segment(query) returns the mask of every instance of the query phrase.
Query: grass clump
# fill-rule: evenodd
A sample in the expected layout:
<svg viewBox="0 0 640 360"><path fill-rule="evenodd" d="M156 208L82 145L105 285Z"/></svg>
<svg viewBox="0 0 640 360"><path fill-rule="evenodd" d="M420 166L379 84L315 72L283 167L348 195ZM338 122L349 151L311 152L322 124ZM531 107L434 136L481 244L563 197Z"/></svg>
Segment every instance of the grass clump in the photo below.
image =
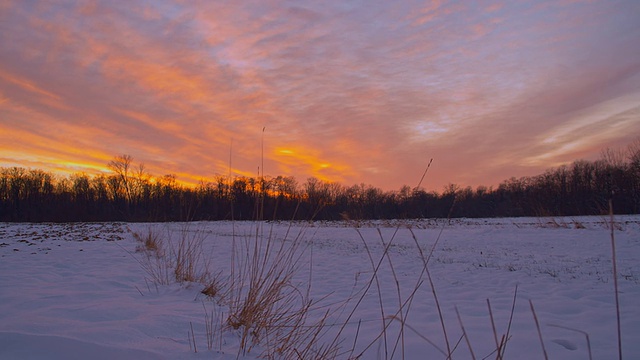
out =
<svg viewBox="0 0 640 360"><path fill-rule="evenodd" d="M179 233L176 241L168 230L165 238L151 226L146 232L132 232L139 245L136 251L143 254L139 262L153 283L157 285L167 285L173 283L200 283L203 287L200 292L227 309L226 313L215 313L205 310L205 322L207 346L211 351L215 338L220 339L223 331L231 331L239 333L240 343L238 356L246 354L259 346L260 356L267 359L333 359L337 357L340 342L334 341L329 345L321 345L321 339L327 330L326 323L332 310L322 310L310 296L311 268L307 282L300 278L307 260L301 233L290 239L288 233L279 239L271 230L265 234L263 230L263 223L257 223L255 234L233 237L233 253L228 275L223 276L225 268L213 274L209 261L204 252L204 242L206 238L201 231L191 231L185 226ZM195 351L196 347L193 325L189 323L191 349Z"/></svg>
<svg viewBox="0 0 640 360"><path fill-rule="evenodd" d="M147 275L149 280L156 285L169 285L172 281L171 277L172 267L171 263L164 250L164 241L160 234L156 229L149 227L146 232L132 232L134 238L138 243L135 251L142 254L141 258L135 257Z"/></svg>
<svg viewBox="0 0 640 360"><path fill-rule="evenodd" d="M140 233L134 232L132 233L134 238L139 244L136 249L136 252L141 252L146 251L155 253L159 255L162 254L162 240L160 236L159 232L150 227L146 233Z"/></svg>
<svg viewBox="0 0 640 360"><path fill-rule="evenodd" d="M234 238L234 250L228 299L229 315L226 322L229 328L240 332L240 353L245 354L258 344L263 346L262 357L269 359L333 359L338 350L337 346L320 346L319 340L325 329L325 324L330 311L317 313L314 307L316 303L310 296L310 281L305 283L297 276L301 271L306 259L301 240L302 232L293 238L277 239L271 230L266 235L263 231L262 224L258 224L254 235L245 236L240 239Z"/></svg>
<svg viewBox="0 0 640 360"><path fill-rule="evenodd" d="M169 260L172 262L173 271L175 279L178 283L189 282L208 283L211 276L209 269L209 260L204 256L203 249L203 244L206 238L203 232L197 230L193 231L189 227L184 226L179 233L179 239L175 244L169 235L168 240L171 256Z"/></svg>
<svg viewBox="0 0 640 360"><path fill-rule="evenodd" d="M157 228L150 227L144 232L132 232L134 239L139 243L135 251L143 254L141 259L136 258L154 285L167 285L174 282L181 283L200 283L205 284L205 288L213 287L207 292L211 293L214 286L217 290L222 287L222 281L211 273L209 260L203 252L203 244L206 238L203 232L191 229L185 225L179 232L179 238L175 241L171 231L167 228L165 237Z"/></svg>

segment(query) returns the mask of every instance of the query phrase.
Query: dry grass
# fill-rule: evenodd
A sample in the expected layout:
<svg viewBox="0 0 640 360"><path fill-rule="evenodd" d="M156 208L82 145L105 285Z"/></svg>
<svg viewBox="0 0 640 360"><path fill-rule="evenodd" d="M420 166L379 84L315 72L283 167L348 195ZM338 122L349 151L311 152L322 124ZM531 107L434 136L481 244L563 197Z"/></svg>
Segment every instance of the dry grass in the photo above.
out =
<svg viewBox="0 0 640 360"><path fill-rule="evenodd" d="M219 272L211 276L207 280L203 282L204 287L200 292L205 295L211 299L218 299L224 297L225 287L225 282L223 279L222 273Z"/></svg>
<svg viewBox="0 0 640 360"><path fill-rule="evenodd" d="M175 279L178 283L189 282L208 283L211 277L209 260L205 255L203 251L203 244L206 238L203 232L198 230L191 230L186 224L181 230L179 234L179 238L175 244L170 235L168 241L170 252L170 261L172 265Z"/></svg>
<svg viewBox="0 0 640 360"><path fill-rule="evenodd" d="M216 311L217 307L213 305L211 310L208 309L206 304L203 301L204 317L205 329L205 333L207 345L208 350L213 350L216 345L218 345L219 350L222 351L222 336L224 329L223 319L224 317L224 313L220 314Z"/></svg>
<svg viewBox="0 0 640 360"><path fill-rule="evenodd" d="M221 349L223 333L231 331L237 334L239 341L238 357L256 350L265 359L363 359L377 343L379 359L405 359L405 335L407 331L413 332L440 353L443 359L451 359L465 344L472 358L476 357L462 317L456 306L457 324L446 324L429 264L442 235L442 228L429 251L424 252L415 233L408 227L423 265L408 293L401 288L390 253L396 234L403 225L399 225L388 240L377 230L383 254L375 257L359 227L353 226L364 245L372 270L366 283L349 298L336 302L332 306L320 307L324 298L313 300L310 295L313 269L313 259L303 241L304 229L295 235L276 236L266 223L258 222L253 233L242 235L234 234L232 259L227 278L222 277L223 269L212 276L209 263L203 252L203 243L206 237L200 232L183 228L177 240L172 240L170 234L164 239L150 227L147 233L133 235L141 244L138 251L145 255L140 262L147 273L156 284L166 284L172 282L196 282L204 285L202 293L215 300L229 312L222 312L205 309L204 323L208 350L212 350L218 344ZM424 335L409 322L412 303L422 285L427 283L440 321L441 334ZM356 311L368 296L376 296L379 308L380 332L373 339L358 339L361 320L354 319ZM504 332L498 332L490 300L486 299L493 335L493 351L479 357L503 360L511 335L511 328L518 290L516 285L509 321ZM383 304L382 271L390 271L395 287L395 305ZM353 344L347 351L342 349L344 333L356 323L358 324ZM547 356L539 320L531 301L530 305L544 358ZM462 331L462 336L450 339L451 325ZM195 334L190 323L190 343L196 352ZM613 260L615 273L615 244L612 231ZM585 334L591 358L589 337L586 332L570 329ZM442 338L444 342L431 340L436 337ZM393 333L388 330L396 323Z"/></svg>
<svg viewBox="0 0 640 360"><path fill-rule="evenodd" d="M302 271L304 250L301 246L301 234L293 238L276 239L273 233L263 234L262 225L258 223L254 236L234 236L234 252L230 279L223 279L222 271L215 273L210 272L210 264L203 251L205 237L201 231L191 231L186 225L179 233L179 238L174 241L170 231L164 239L157 230L150 227L145 233L133 233L134 238L141 244L136 251L143 254L138 260L152 282L157 285L166 285L172 283L201 283L204 287L202 293L228 308L227 316L205 310L204 322L208 349L212 349L217 338L220 342L222 332L231 329L239 331L240 337L239 355L250 352L254 346L261 345L261 357L269 359L335 359L338 349L337 343L331 346L321 345L320 339L326 330L325 325L331 311L315 307L316 303L310 297L310 280L304 284L293 278ZM193 351L198 352L193 325L189 324L188 338ZM224 319L224 325L217 321Z"/></svg>
<svg viewBox="0 0 640 360"><path fill-rule="evenodd" d="M142 233L132 232L133 236L139 244L135 251L142 254L141 258L135 257L153 284L158 285L167 285L171 283L171 276L172 268L171 263L167 258L164 248L164 244L159 232L155 228L149 227L146 233Z"/></svg>
<svg viewBox="0 0 640 360"><path fill-rule="evenodd" d="M471 358L477 358L457 307L455 307L459 330L462 332L462 336L454 342L450 342L447 325L443 317L437 291L432 279L429 262L440 239L441 231L427 256L424 254L413 231L409 228L420 257L423 262L423 269L418 277L411 295L406 299L401 299L399 290L397 296L399 305L394 315L384 315L389 310L384 310L380 299L381 317L401 323L402 327L395 344L402 347L403 342L398 340L402 337L404 328L413 332L430 345L441 353L444 360L453 358L463 339L466 344ZM436 307L439 317L444 345L439 344L423 334L415 327L408 323L410 307L413 296L424 280L428 282ZM516 285L508 322L505 333L499 336L494 319L493 311L489 299L486 299L493 333L494 349L491 353L484 355L483 359L493 358L497 360L505 359L505 354L508 342L511 338L511 328L519 289ZM393 359L396 351L389 352L389 341L387 331L389 325L385 323L381 333L366 346L365 350L349 359L361 358L366 350L370 348L376 340L382 342L377 357L381 359ZM380 274L380 265L386 257L395 281L397 280L388 251L388 247L393 240L388 243L382 240L385 250L377 263L371 259L373 270L372 277L369 285L380 282L377 278ZM543 339L543 335L538 316L531 300L529 300L530 310L533 316L534 324L539 340L543 358L547 359L548 355ZM613 216L611 211L611 236L612 258L614 279L617 278L615 240L614 235ZM618 357L622 358L619 321L618 286L614 280L614 292L616 296L616 314L618 322ZM586 340L588 359L592 359L591 346L588 332L559 325L548 325L584 334ZM400 358L405 359L404 352L400 352ZM580 224L575 226L576 230L581 228ZM360 230L356 226L355 230L360 234ZM369 252L368 248L365 244L365 250ZM404 313L404 317L398 315Z"/></svg>
<svg viewBox="0 0 640 360"><path fill-rule="evenodd" d="M162 254L162 240L161 240L158 232L149 226L147 233L142 234L133 232L134 239L140 244L136 249L137 252L147 251L156 253L157 254Z"/></svg>
<svg viewBox="0 0 640 360"><path fill-rule="evenodd" d="M472 359L476 357L471 342L464 326L463 320L456 306L456 312L459 328L463 334L454 341L450 340L448 327L445 322L438 294L428 265L442 234L441 230L428 254L424 253L414 232L409 228L419 255L423 263L422 269L407 296L403 298L399 283L389 251L399 228L398 226L389 241L385 241L380 230L378 232L384 253L378 259L374 259L366 240L359 229L354 227L364 245L365 250L368 254L372 270L370 279L346 319L340 331L342 332L365 297L369 295L369 291L372 287L376 289L382 324L381 332L374 339L368 339L363 348L358 353L354 353L355 343L347 359L361 359L377 342L379 359L392 359L396 358L405 359L404 338L406 331L411 331L435 349L442 355L442 359L452 359L462 343L466 344ZM444 344L439 344L431 338L422 333L408 322L412 303L418 291L424 283L428 283L435 303L435 310L438 314ZM496 327L490 302L487 298L495 344L495 348L491 353L484 356L485 359L493 357L498 360L503 359L507 343L511 336L510 332L515 308L518 288L516 287L506 332L499 337ZM381 298L382 292L380 284L382 281L381 277L382 265L385 261L387 263L396 287L396 294L397 306L390 312L386 310ZM388 331L392 322L400 323L400 327L393 338Z"/></svg>
<svg viewBox="0 0 640 360"><path fill-rule="evenodd" d="M544 357L545 360L548 360L548 357L546 349L544 345L543 337L542 334L539 322L532 300L529 300L529 303L530 307L535 323L537 332Z"/></svg>
<svg viewBox="0 0 640 360"><path fill-rule="evenodd" d="M198 230L191 230L186 224L179 232L179 238L175 241L170 230L166 228L166 236L161 236L162 232L150 226L145 233L132 232L134 238L139 244L135 251L142 254L142 258L136 258L152 283L159 285L167 285L175 282L180 283L191 282L200 283L205 286L203 293L209 296L219 294L224 284L219 274L211 274L209 258L203 253L203 244L206 238L205 234Z"/></svg>
<svg viewBox="0 0 640 360"><path fill-rule="evenodd" d="M619 360L623 360L622 351L622 344L621 321L620 315L619 294L616 248L615 235L613 204L612 198L611 196L608 202L609 207L610 225L610 233L612 253L612 268L614 283L615 306L616 312L617 343L618 355Z"/></svg>
<svg viewBox="0 0 640 360"><path fill-rule="evenodd" d="M321 346L318 341L325 330L325 326L330 310L319 312L310 296L310 281L304 284L295 276L302 271L304 250L301 240L302 232L290 239L287 234L284 239L276 239L270 228L265 235L262 223L257 223L255 234L245 236L240 239L234 238L234 260L228 296L229 315L226 322L230 329L238 330L240 335L240 353L244 354L251 351L254 346L260 344L263 349L261 356L268 359L333 359L338 350L337 346Z"/></svg>

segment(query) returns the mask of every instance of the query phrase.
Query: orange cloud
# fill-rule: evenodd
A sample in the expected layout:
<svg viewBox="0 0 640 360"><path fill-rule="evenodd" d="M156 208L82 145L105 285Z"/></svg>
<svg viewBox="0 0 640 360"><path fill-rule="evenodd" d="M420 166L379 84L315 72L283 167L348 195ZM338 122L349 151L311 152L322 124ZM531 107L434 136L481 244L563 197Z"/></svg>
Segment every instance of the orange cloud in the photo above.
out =
<svg viewBox="0 0 640 360"><path fill-rule="evenodd" d="M332 182L339 182L344 181L345 177L352 174L352 170L350 166L336 161L330 161L321 159L317 151L302 147L276 147L273 151L272 155L274 159L278 161L278 167L286 172L292 172L308 174L321 180Z"/></svg>

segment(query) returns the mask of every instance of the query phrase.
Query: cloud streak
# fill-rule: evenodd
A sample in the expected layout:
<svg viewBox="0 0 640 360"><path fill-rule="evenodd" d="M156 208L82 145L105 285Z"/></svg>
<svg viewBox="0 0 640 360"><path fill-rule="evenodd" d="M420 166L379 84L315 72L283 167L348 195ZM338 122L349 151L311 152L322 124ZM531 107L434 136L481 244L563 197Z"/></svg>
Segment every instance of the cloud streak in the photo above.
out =
<svg viewBox="0 0 640 360"><path fill-rule="evenodd" d="M61 170L60 164L69 163L69 171L93 171L103 169L111 156L125 153L144 163L155 174L175 173L186 182L228 173L230 151L235 175L255 175L263 160L268 175L294 175L300 182L311 176L347 184L368 183L390 190L417 183L430 157L435 159L426 187L440 191L448 182L463 185L494 185L507 177L529 175L581 158L596 158L604 146L622 146L640 135L640 5L634 1L546 1L531 3L488 1L465 3L446 1L295 2L184 2L164 0L128 4L99 0L78 6L75 2L3 2L0 18L0 166L23 165Z"/></svg>

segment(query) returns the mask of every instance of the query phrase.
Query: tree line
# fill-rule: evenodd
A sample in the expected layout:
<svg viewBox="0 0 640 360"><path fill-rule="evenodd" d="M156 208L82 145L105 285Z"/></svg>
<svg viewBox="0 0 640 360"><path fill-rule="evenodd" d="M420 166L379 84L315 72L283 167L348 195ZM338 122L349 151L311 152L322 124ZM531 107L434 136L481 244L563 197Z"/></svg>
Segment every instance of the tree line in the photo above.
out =
<svg viewBox="0 0 640 360"><path fill-rule="evenodd" d="M234 177L217 176L194 187L179 184L174 175L154 176L148 173L143 165L134 166L132 157L127 155L116 156L108 165L112 173L92 176L82 173L64 177L40 170L16 167L0 168L0 221L19 222L128 221L254 220L258 219L292 220L391 219L414 218L480 217L557 216L597 215L608 213L610 198L616 214L640 214L640 139L624 150L605 149L600 159L595 161L580 160L568 165L550 169L539 175L505 180L496 187L462 188L452 183L439 192L404 186L396 191L385 191L367 184L347 186L310 177L301 183L291 176L263 177Z"/></svg>

